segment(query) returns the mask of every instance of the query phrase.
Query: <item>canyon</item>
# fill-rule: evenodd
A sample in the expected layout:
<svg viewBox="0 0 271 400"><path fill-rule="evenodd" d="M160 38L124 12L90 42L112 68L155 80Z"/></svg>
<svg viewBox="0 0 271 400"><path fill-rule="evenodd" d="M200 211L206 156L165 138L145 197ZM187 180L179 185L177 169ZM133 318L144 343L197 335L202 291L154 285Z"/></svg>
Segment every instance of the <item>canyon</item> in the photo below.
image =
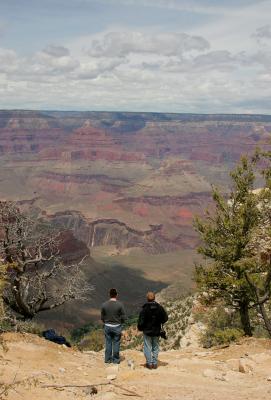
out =
<svg viewBox="0 0 271 400"><path fill-rule="evenodd" d="M200 259L196 252L199 241L193 227L194 215L202 215L205 209L211 206L211 185L216 185L226 192L229 184L228 174L242 154L252 154L257 147L269 148L271 128L271 115L212 115L110 112L14 111L1 110L0 117L0 199L16 201L23 207L27 207L67 233L66 253L88 253L89 257L83 268L84 275L95 287L92 298L84 305L75 303L66 305L60 311L53 311L41 318L57 325L59 319L68 326L81 325L91 319L97 319L99 306L106 296L109 287L117 286L130 314L136 311L143 301L145 290L159 290L169 285L178 283L178 295L193 290L193 265Z"/></svg>

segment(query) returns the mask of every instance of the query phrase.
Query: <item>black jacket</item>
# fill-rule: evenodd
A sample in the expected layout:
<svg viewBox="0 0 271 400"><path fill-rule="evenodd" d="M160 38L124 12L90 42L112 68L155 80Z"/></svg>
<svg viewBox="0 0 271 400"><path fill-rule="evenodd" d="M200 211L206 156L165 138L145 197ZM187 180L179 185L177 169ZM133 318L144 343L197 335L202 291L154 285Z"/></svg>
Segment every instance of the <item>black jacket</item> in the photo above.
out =
<svg viewBox="0 0 271 400"><path fill-rule="evenodd" d="M168 316L164 308L157 302L153 301L154 302L149 302L144 304L140 313L138 321L138 330L143 331L145 335L152 336L160 336L161 324L163 324L168 320Z"/></svg>

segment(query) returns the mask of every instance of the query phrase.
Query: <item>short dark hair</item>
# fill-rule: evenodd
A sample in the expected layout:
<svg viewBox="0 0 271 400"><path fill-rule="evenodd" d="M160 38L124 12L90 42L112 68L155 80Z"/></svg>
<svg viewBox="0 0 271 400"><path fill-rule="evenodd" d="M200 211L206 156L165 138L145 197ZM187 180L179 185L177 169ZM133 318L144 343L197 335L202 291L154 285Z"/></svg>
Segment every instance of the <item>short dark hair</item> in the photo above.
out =
<svg viewBox="0 0 271 400"><path fill-rule="evenodd" d="M117 297L118 293L116 289L115 288L111 288L109 292L110 298L114 298Z"/></svg>

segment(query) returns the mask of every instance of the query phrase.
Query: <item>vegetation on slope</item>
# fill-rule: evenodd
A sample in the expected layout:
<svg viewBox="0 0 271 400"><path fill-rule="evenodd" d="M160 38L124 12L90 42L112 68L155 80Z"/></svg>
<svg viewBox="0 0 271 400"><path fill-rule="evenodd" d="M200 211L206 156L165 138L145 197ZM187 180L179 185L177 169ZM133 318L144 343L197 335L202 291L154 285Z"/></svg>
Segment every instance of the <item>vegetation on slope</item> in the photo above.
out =
<svg viewBox="0 0 271 400"><path fill-rule="evenodd" d="M223 302L226 307L239 312L242 329L246 335L253 336L253 327L251 321L251 313L255 308L262 317L265 327L271 337L271 323L266 308L270 302L271 292L271 232L270 228L271 216L271 193L270 166L265 158L266 163L261 172L264 183L261 190L255 191L256 177L259 157L255 157L252 161L244 158L231 174L232 180L232 188L229 198L225 198L217 188L213 188L213 198L215 205L215 213L206 212L205 219L195 219L195 226L203 242L198 251L205 257L206 263L196 266L196 278L202 301L207 304L212 305Z"/></svg>

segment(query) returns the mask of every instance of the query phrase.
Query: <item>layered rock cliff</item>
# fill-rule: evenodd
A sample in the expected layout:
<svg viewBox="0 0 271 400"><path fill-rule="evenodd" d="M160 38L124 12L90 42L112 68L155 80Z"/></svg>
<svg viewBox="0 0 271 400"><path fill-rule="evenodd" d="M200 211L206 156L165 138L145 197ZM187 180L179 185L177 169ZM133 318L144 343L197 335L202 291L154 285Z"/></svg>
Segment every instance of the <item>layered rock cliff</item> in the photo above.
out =
<svg viewBox="0 0 271 400"><path fill-rule="evenodd" d="M219 184L226 190L228 180L227 173L243 153L253 154L256 144L268 148L271 129L271 116L251 115L209 115L138 113L76 112L0 111L0 199L9 199L29 203L55 224L72 231L75 237L82 242L96 259L95 274L88 272L92 277L100 271L107 285L122 283L126 292L130 287L120 276L125 272L139 283L133 292L133 302L138 303L145 289L154 287L161 288L181 278L190 288L192 271L198 239L192 227L193 215L202 213L210 203L210 184ZM98 305L100 293L94 303ZM102 286L100 277L97 281Z"/></svg>

